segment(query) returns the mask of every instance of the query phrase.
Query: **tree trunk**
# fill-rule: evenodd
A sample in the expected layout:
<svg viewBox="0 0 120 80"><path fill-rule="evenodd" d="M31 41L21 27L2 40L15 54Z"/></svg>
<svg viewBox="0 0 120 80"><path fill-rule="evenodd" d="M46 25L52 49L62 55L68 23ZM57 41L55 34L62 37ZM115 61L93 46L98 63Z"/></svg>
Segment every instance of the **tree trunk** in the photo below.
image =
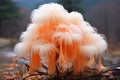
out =
<svg viewBox="0 0 120 80"><path fill-rule="evenodd" d="M2 21L0 21L0 38L2 35Z"/></svg>

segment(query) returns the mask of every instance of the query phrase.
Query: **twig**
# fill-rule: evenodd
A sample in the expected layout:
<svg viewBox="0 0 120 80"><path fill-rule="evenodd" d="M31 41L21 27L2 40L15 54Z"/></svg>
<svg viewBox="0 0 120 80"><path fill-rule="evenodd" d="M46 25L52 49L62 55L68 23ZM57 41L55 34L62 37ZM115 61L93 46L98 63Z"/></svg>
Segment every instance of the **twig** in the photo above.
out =
<svg viewBox="0 0 120 80"><path fill-rule="evenodd" d="M42 62L42 67L46 69L47 70L48 69L47 66L45 66Z"/></svg>
<svg viewBox="0 0 120 80"><path fill-rule="evenodd" d="M120 63L116 63L116 64L104 65L107 67L113 68L118 67L120 67Z"/></svg>
<svg viewBox="0 0 120 80"><path fill-rule="evenodd" d="M23 80L27 79L29 77L37 75L41 75L39 74L31 74L27 76L22 79Z"/></svg>
<svg viewBox="0 0 120 80"><path fill-rule="evenodd" d="M38 75L48 75L48 74L44 72L40 72L38 71L36 72L40 74Z"/></svg>
<svg viewBox="0 0 120 80"><path fill-rule="evenodd" d="M31 74L27 76L22 79L23 80L27 79L29 77L37 75L41 76L42 75L48 75L46 73L42 72L38 72L38 74Z"/></svg>
<svg viewBox="0 0 120 80"><path fill-rule="evenodd" d="M25 67L26 65L28 72L30 67L29 65L25 63Z"/></svg>

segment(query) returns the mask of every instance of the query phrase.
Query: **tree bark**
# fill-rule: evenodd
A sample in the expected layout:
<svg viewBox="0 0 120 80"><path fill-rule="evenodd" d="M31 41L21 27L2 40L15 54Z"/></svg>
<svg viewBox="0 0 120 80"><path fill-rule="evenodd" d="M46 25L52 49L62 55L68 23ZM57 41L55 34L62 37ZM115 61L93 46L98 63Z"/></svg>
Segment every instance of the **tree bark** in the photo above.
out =
<svg viewBox="0 0 120 80"><path fill-rule="evenodd" d="M2 21L0 21L0 38L2 35Z"/></svg>

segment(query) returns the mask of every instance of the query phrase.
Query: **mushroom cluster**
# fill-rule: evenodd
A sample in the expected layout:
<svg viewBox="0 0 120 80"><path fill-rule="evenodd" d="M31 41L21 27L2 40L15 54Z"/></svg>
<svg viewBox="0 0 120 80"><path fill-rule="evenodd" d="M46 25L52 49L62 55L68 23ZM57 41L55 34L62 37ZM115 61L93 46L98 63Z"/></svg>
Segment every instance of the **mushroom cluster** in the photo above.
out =
<svg viewBox="0 0 120 80"><path fill-rule="evenodd" d="M50 3L48 4L41 5L38 9L33 10L32 14L31 15L31 22L28 27L26 31L22 33L21 38L20 36L20 41L15 47L15 52L19 53L18 54L18 56L25 56L30 58L30 67L29 72L31 73L39 69L41 69L41 65L42 61L41 57L44 56L46 57L45 60L48 66L48 74L52 74L55 73L56 67L56 63L62 73L69 69L73 68L74 73L78 73L84 70L85 67L89 66L90 67L93 63L94 65L94 55L96 55L100 56L107 48L107 44L105 40L103 35L97 33L96 29L89 24L89 23L84 20L82 14L74 11L69 13L68 11L63 8L64 7L56 3ZM99 59L99 67L97 67L101 69L103 67L101 61L100 57Z"/></svg>

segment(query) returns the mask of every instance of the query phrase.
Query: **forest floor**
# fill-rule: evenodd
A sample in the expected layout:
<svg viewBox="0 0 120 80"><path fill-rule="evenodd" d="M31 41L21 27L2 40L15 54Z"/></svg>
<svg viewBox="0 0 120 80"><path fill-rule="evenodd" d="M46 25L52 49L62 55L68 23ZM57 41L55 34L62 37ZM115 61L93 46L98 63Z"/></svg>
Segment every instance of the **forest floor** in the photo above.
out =
<svg viewBox="0 0 120 80"><path fill-rule="evenodd" d="M12 62L14 59L15 53L13 52L13 48L15 44L17 41L18 40L14 40L8 39L0 38L0 80L120 80L120 62L119 64L120 60L120 49L118 48L115 50L110 51L110 54L106 54L102 56L104 56L103 63L106 66L110 68L104 71L100 72L96 69L94 69L86 68L84 72L79 74L80 75L73 75L72 72L64 73L66 74L56 73L56 74L51 76L46 73L42 72L37 72L33 74L31 74L31 75L27 73L28 69L28 66L25 64L17 63L17 64L12 63Z"/></svg>

